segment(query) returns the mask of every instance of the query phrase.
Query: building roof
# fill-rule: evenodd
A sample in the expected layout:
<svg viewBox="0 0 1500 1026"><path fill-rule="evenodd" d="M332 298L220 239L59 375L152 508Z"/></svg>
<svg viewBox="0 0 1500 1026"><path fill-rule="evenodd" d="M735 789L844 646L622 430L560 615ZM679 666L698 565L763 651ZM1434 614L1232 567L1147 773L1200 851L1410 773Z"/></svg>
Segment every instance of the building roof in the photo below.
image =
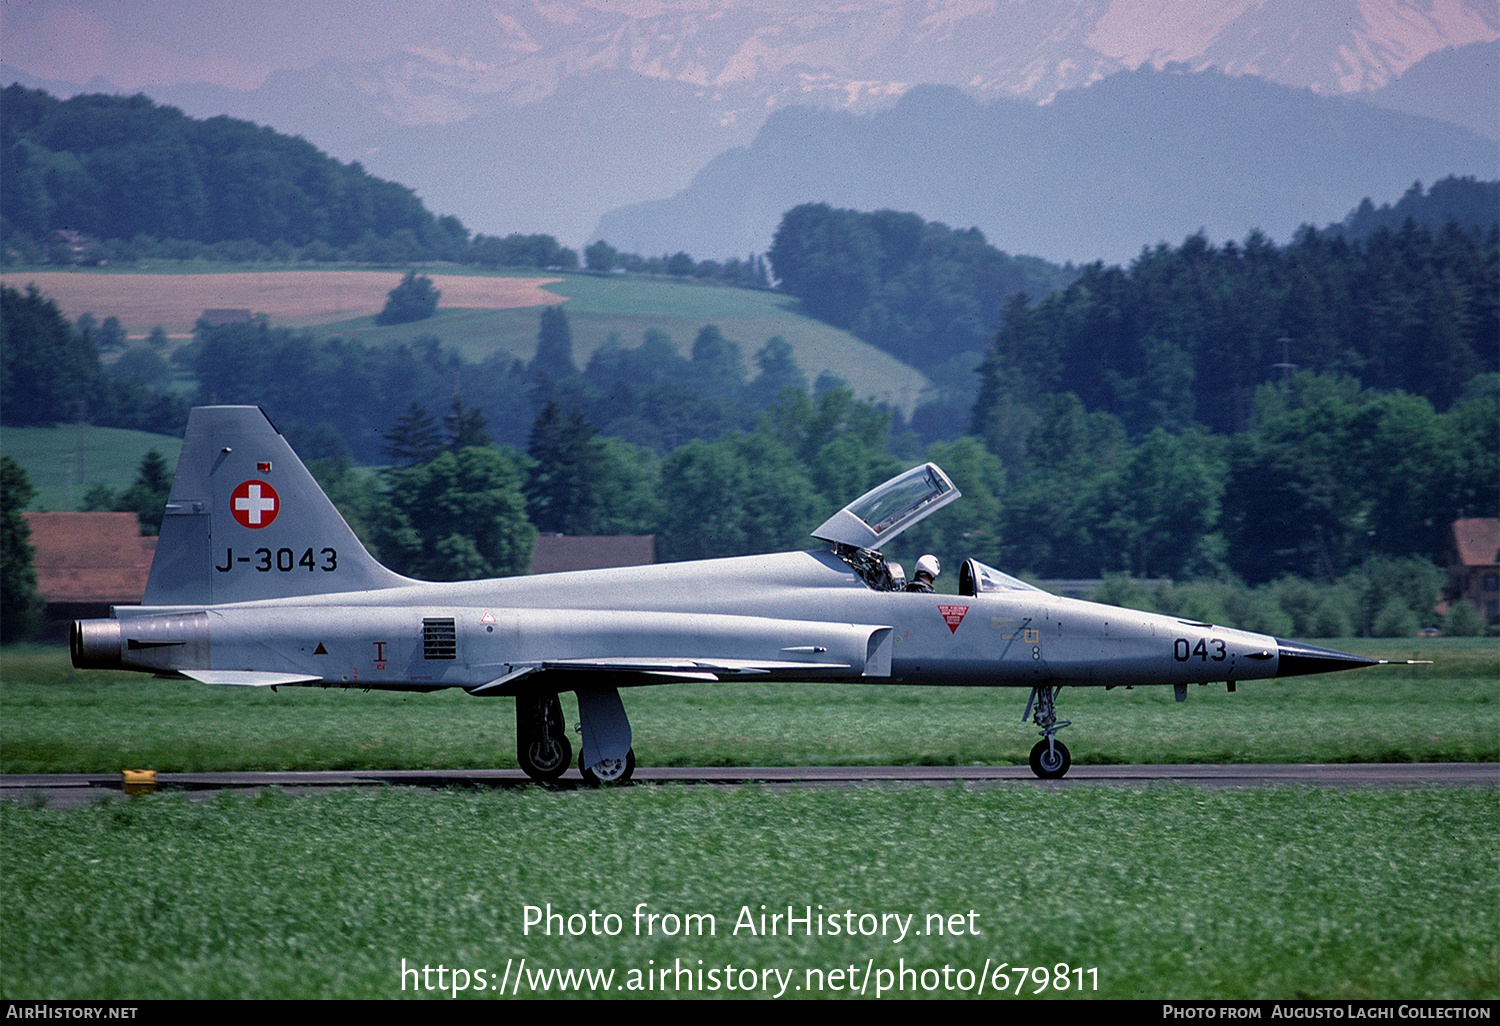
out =
<svg viewBox="0 0 1500 1026"><path fill-rule="evenodd" d="M56 513L25 512L24 516L31 529L31 543L36 550L35 565L39 593L45 602L94 602L118 604L139 603L143 596L157 539L141 536L138 514L123 512Z"/></svg>
<svg viewBox="0 0 1500 1026"><path fill-rule="evenodd" d="M1458 557L1458 562L1464 566L1491 566L1500 564L1500 518L1467 518L1454 521L1451 527L1453 548Z"/></svg>
<svg viewBox="0 0 1500 1026"><path fill-rule="evenodd" d="M537 537L529 573L536 574L613 567L654 564L654 536L571 536L543 534Z"/></svg>

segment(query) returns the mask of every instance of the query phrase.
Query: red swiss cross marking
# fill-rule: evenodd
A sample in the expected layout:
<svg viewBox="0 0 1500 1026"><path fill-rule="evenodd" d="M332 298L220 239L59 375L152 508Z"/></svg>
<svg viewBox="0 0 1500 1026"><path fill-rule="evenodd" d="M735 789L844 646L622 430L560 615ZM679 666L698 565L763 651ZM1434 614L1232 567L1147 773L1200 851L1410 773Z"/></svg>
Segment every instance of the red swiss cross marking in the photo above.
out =
<svg viewBox="0 0 1500 1026"><path fill-rule="evenodd" d="M951 633L955 633L970 607L963 605L939 605L938 609L949 628Z"/></svg>
<svg viewBox="0 0 1500 1026"><path fill-rule="evenodd" d="M265 481L249 480L240 484L233 492L231 498L231 512L236 521L246 528L261 529L271 524L280 512L279 496L273 487Z"/></svg>

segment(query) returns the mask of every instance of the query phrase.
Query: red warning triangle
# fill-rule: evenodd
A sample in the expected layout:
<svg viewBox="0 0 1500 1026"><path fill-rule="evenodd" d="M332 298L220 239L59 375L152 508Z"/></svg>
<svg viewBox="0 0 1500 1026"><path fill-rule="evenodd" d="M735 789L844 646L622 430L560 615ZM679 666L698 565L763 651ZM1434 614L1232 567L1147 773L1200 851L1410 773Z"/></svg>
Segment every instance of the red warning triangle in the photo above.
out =
<svg viewBox="0 0 1500 1026"><path fill-rule="evenodd" d="M970 607L965 605L939 605L938 609L950 629L950 633L955 633Z"/></svg>

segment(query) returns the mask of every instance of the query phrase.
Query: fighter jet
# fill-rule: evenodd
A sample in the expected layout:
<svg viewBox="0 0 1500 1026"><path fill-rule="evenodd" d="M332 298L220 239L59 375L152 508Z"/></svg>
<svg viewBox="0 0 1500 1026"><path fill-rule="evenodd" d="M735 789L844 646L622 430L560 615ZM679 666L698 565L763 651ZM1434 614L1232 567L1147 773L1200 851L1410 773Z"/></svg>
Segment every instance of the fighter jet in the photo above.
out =
<svg viewBox="0 0 1500 1026"><path fill-rule="evenodd" d="M460 687L474 696L515 698L519 764L536 781L557 780L573 763L557 694L576 692L581 724L580 772L590 784L628 781L636 762L620 689L668 682L737 680L1010 687L1029 689L1024 714L1040 731L1029 762L1039 778L1061 778L1071 766L1056 703L1064 686L1172 685L1181 701L1189 684L1273 679L1373 665L1378 660L1222 626L1059 597L971 559L962 565L957 596L905 590L902 572L879 549L908 528L961 496L951 480L933 463L915 467L861 496L810 533L823 547L806 551L452 583L426 583L394 574L371 557L264 412L253 406L218 406L192 410L142 605L113 607L111 618L74 621L70 650L75 667L129 669L224 686L298 685L421 691Z"/></svg>

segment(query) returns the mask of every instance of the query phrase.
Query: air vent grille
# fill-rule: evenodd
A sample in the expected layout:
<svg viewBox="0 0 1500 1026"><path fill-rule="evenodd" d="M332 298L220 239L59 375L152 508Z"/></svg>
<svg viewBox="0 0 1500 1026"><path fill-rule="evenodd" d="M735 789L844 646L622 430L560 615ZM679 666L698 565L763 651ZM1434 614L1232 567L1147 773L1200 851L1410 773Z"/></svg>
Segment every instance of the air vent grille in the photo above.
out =
<svg viewBox="0 0 1500 1026"><path fill-rule="evenodd" d="M431 660L452 660L456 658L456 626L454 618L423 618L423 642L424 658Z"/></svg>

